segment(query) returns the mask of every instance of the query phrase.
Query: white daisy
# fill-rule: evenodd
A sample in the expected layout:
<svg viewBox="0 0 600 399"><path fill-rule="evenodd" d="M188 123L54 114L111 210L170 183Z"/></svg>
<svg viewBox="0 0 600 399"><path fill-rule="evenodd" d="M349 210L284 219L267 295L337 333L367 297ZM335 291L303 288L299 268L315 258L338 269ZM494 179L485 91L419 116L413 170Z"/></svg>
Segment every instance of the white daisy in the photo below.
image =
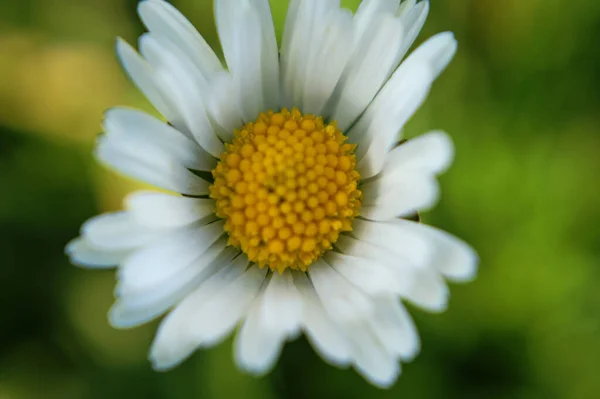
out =
<svg viewBox="0 0 600 399"><path fill-rule="evenodd" d="M119 329L137 326L165 314L149 354L153 366L159 371L175 367L199 348L216 345L237 328L234 355L238 367L258 375L272 369L284 343L304 332L316 351L330 364L353 367L374 385L385 387L393 383L400 373L400 362L413 359L420 347L417 331L401 300L435 312L445 310L449 293L444 279L461 282L474 278L478 258L467 244L437 229L402 218L433 206L439 194L435 176L448 168L453 156L452 142L444 132L431 132L396 146L401 129L424 100L434 80L448 64L457 49L452 33L442 33L428 40L400 64L425 21L429 5L426 0L364 0L355 14L339 7L339 0L291 0L280 51L277 44L268 0L215 0L216 21L227 65L226 69L199 33L173 6L161 0L142 0L138 13L149 31L139 38L139 53L120 39L116 48L125 71L169 123L135 110L118 108L107 111L104 121L105 134L98 140L97 159L120 172L174 193L142 192L127 197L125 211L101 215L89 220L66 249L73 263L92 268L118 267L117 301L110 312L110 323Z"/></svg>

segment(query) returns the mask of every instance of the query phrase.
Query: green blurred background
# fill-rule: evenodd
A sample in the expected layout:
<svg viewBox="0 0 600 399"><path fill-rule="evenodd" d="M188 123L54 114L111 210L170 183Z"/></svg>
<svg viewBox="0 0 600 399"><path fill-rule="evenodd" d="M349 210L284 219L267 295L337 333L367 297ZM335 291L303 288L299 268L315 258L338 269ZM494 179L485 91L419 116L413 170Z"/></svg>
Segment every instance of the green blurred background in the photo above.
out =
<svg viewBox="0 0 600 399"><path fill-rule="evenodd" d="M425 221L442 226L472 243L482 256L479 276L474 284L452 287L450 310L439 316L412 309L422 336L422 353L413 363L405 365L399 382L388 392L372 388L352 371L337 370L320 361L303 338L287 346L275 370L266 378L252 378L237 371L232 362L230 340L214 349L198 352L182 366L168 373L154 373L145 357L157 323L127 331L113 330L105 321L115 281L113 271L88 271L69 266L62 249L86 218L102 211L119 209L123 195L135 188L135 183L103 170L90 156L104 109L117 104L152 109L122 74L112 51L116 34L134 43L143 28L135 16L136 0L1 0L0 13L0 399L59 398L398 398L600 398L600 186L597 175L600 169L600 0L432 0L432 11L419 41L441 30L453 30L460 42L456 60L435 84L429 100L407 127L409 137L433 128L445 128L454 138L458 156L453 167L442 179L442 198L438 207L424 216ZM210 0L173 0L214 46L218 47ZM281 35L287 1L272 0L275 21ZM354 9L359 0L342 2Z"/></svg>

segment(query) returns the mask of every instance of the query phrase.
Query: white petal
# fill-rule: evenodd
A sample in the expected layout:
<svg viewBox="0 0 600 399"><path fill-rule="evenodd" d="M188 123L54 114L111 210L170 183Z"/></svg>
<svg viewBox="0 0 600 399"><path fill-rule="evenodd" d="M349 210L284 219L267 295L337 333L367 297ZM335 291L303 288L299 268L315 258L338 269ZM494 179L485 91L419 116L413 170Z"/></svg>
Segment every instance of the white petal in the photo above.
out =
<svg viewBox="0 0 600 399"><path fill-rule="evenodd" d="M403 42L403 27L399 19L385 14L372 21L372 25L354 53L342 78L337 89L339 98L335 107L332 118L338 122L338 126L342 131L346 131L365 109L375 96L385 81L397 66L399 61L397 54Z"/></svg>
<svg viewBox="0 0 600 399"><path fill-rule="evenodd" d="M417 267L437 271L441 273L448 278L457 281L465 281L473 278L477 268L478 258L472 248L456 237L427 225L406 220L396 220L389 222L370 222L356 218L353 224L353 233L359 239L385 248L401 256Z"/></svg>
<svg viewBox="0 0 600 399"><path fill-rule="evenodd" d="M332 119L337 120L339 128L344 131L349 128L373 99L378 91L396 68L416 38L426 19L429 8L429 1L423 1L415 6L415 1L403 2L399 10L398 0L372 0L361 2L354 20L356 33L355 38L358 46L336 91L336 103L334 107ZM398 17L394 17L398 9Z"/></svg>
<svg viewBox="0 0 600 399"><path fill-rule="evenodd" d="M235 339L234 346L234 356L237 366L241 369L255 375L264 375L273 367L278 357L283 345L284 340L282 335L275 334L271 331L265 329L261 322L262 307L266 305L263 296L259 295L255 300L253 305L250 310L247 317Z"/></svg>
<svg viewBox="0 0 600 399"><path fill-rule="evenodd" d="M128 283L127 291L121 293L119 298L111 310L109 317L110 323L117 328L128 328L137 326L147 322L161 315L174 305L200 284L230 262L233 257L239 252L235 249L230 247L226 248L226 240L219 240L214 244L197 260L188 264L174 264L174 270L170 270L169 264L153 265L154 270L150 270L154 278L160 277L159 281L152 281L146 278L143 284L136 282L132 283L136 277L144 277L143 274L134 275L130 273L121 280L117 290L124 291L123 286Z"/></svg>
<svg viewBox="0 0 600 399"><path fill-rule="evenodd" d="M387 250L381 250L381 248L368 242L360 240L345 234L341 234L335 244L335 248L341 251L341 253L352 256L371 259L380 263L386 264L394 261L394 253ZM360 233L356 235L360 236Z"/></svg>
<svg viewBox="0 0 600 399"><path fill-rule="evenodd" d="M326 310L331 316L343 321L362 319L365 314L369 314L373 312L373 307L371 302L367 296L321 259L318 259L310 268L308 274L321 301Z"/></svg>
<svg viewBox="0 0 600 399"><path fill-rule="evenodd" d="M357 164L357 170L361 173L361 178L365 179L373 176L380 172L385 159L385 155L392 147L404 125L420 106L427 96L432 80L431 70L426 63L403 63L390 79L358 122L350 131L348 135L352 141L359 145L356 152Z"/></svg>
<svg viewBox="0 0 600 399"><path fill-rule="evenodd" d="M81 232L87 243L89 245L99 250L114 251L125 251L134 249L148 244L156 240L164 234L161 230L149 228L141 225L135 222L129 213L125 212L114 212L96 216L88 220L82 225Z"/></svg>
<svg viewBox="0 0 600 399"><path fill-rule="evenodd" d="M361 215L370 220L383 221L392 219L398 216L405 216L418 211L430 209L437 201L439 194L439 188L434 175L442 172L447 169L452 160L454 151L450 138L444 132L431 132L400 145L387 155L380 175L374 180L369 181L360 187L364 194Z"/></svg>
<svg viewBox="0 0 600 399"><path fill-rule="evenodd" d="M268 0L255 0L252 4L255 8L260 18L260 25L262 29L261 52L261 63L262 69L263 87L265 99L265 108L275 110L280 107L279 66L279 51L276 38L275 29L271 12L271 8Z"/></svg>
<svg viewBox="0 0 600 399"><path fill-rule="evenodd" d="M141 19L150 32L168 39L172 42L192 58L196 66L205 76L209 76L213 73L220 72L223 68L218 58L210 47L203 38L188 20L174 7L165 1L157 0L147 0L139 3L138 10Z"/></svg>
<svg viewBox="0 0 600 399"><path fill-rule="evenodd" d="M284 34L281 57L282 58L283 90L285 105L289 107L295 106L303 110L304 83L308 78L308 69L311 55L319 50L322 38L316 37L317 33L323 34L326 18L331 15L340 16L339 1L333 0L306 0L302 1L292 1L289 8L289 12ZM349 51L348 45L352 45L351 41L345 42L345 48L338 47L339 51ZM348 36L341 39L347 40Z"/></svg>
<svg viewBox="0 0 600 399"><path fill-rule="evenodd" d="M428 241L433 250L429 265L437 270L447 278L453 281L469 281L473 279L477 271L478 257L475 251L467 244L463 241L439 229L426 225L405 220L398 220L393 223L408 233Z"/></svg>
<svg viewBox="0 0 600 399"><path fill-rule="evenodd" d="M199 311L194 319L190 328L194 330L195 338L200 345L205 346L211 346L216 344L226 337L236 325L245 315L250 305L259 292L264 282L267 270L256 266L252 266L239 278L216 295Z"/></svg>
<svg viewBox="0 0 600 399"><path fill-rule="evenodd" d="M356 41L363 40L365 35L369 34L369 28L370 28L376 25L372 25L379 20L382 16L386 15L395 14L399 7L400 0L362 0L354 16L354 20L356 27Z"/></svg>
<svg viewBox="0 0 600 399"><path fill-rule="evenodd" d="M234 130L239 129L242 125L241 110L240 112L238 101L233 100L236 93L231 77L227 71L219 74L215 74L209 82L209 100L206 104L211 115L214 119L217 126L216 133L223 142L231 142L234 136Z"/></svg>
<svg viewBox="0 0 600 399"><path fill-rule="evenodd" d="M158 82L155 71L136 51L136 50L119 37L116 44L116 51L122 66L133 82L138 88L148 99L159 112L168 120L172 122L178 119L176 107L165 94L163 89Z"/></svg>
<svg viewBox="0 0 600 399"><path fill-rule="evenodd" d="M342 253L363 260L368 267L372 267L376 270L383 268L387 271L381 273L387 275L392 275L389 282L388 291L392 289L394 293L406 298L410 297L416 282L424 278L423 273L429 271L421 268L413 264L404 257L397 254L381 246L374 245L368 242L359 240L355 238L345 235L341 235L335 245ZM359 281L358 276L354 278L358 285ZM366 286L362 289L367 290Z"/></svg>
<svg viewBox="0 0 600 399"><path fill-rule="evenodd" d="M253 266L246 270L249 261L245 255L241 255L229 265L214 275L200 286L163 320L151 349L150 358L155 369L162 370L172 368L184 360L199 346L206 346L213 345L224 338L235 326L244 315L264 282L266 270Z"/></svg>
<svg viewBox="0 0 600 399"><path fill-rule="evenodd" d="M363 205L361 208L361 216L370 220L379 221L384 221L391 220L399 216L407 216L415 213L415 211L422 211L430 209L436 204L439 196L439 189L437 181L434 176L426 174L421 174L408 171L405 173L389 177L385 176L365 184L360 188L365 194Z"/></svg>
<svg viewBox="0 0 600 399"><path fill-rule="evenodd" d="M410 334L405 332L405 337L397 337L406 340L402 344L395 342L390 342L392 337L388 331L399 332L403 331L396 326L394 330L378 318L381 310L376 309L377 303L352 286L339 280L341 276L335 277L333 275L320 273L329 271L318 263L311 265L310 276L313 282L329 283L328 288L335 293L330 296L322 289L317 288L318 295L327 311L326 321L330 318L342 331L349 332L344 336L348 341L348 346L342 346L342 355L346 355L346 350L351 351L348 355L341 358L342 364L349 358L360 373L372 383L381 387L386 387L395 381L400 372L400 367L396 359L397 355L403 354L410 355ZM354 317L349 317L345 314L349 302L359 303L365 301L369 309L365 311L360 309L362 306L355 307ZM374 330L378 327L384 327L388 329L379 336ZM336 330L329 328L326 332L335 334ZM387 338L385 342L381 342L381 337ZM341 343L347 342L343 339Z"/></svg>
<svg viewBox="0 0 600 399"><path fill-rule="evenodd" d="M353 229L352 234L360 240L385 248L403 258L413 265L417 267L427 268L432 258L434 249L430 243L423 237L413 234L409 231L398 226L393 222L373 222L360 219L353 220Z"/></svg>
<svg viewBox="0 0 600 399"><path fill-rule="evenodd" d="M281 73L282 88L283 96L282 100L285 106L289 108L293 106L290 95L291 93L292 76L296 66L290 63L292 59L293 53L292 40L295 34L299 12L300 4L304 1L300 0L290 0L287 11L280 51Z"/></svg>
<svg viewBox="0 0 600 399"><path fill-rule="evenodd" d="M210 247L224 234L224 221L219 221L206 225L195 224L179 228L166 235L161 239L135 252L127 258L119 271L120 283L119 295L124 295L129 291L135 291L149 285L158 284L164 277L165 273L175 273L201 258Z"/></svg>
<svg viewBox="0 0 600 399"><path fill-rule="evenodd" d="M189 168L198 170L209 171L216 167L216 159L206 152L182 133L159 120L141 111L123 108L112 108L106 112L103 124L106 133L115 136L115 138L129 138L138 141L147 141L162 149L167 153L175 158L180 160L182 164Z"/></svg>
<svg viewBox="0 0 600 399"><path fill-rule="evenodd" d="M386 388L392 385L398 377L401 371L400 365L396 359L393 353L389 352L380 342L373 329L373 326L367 325L364 321L360 323L358 322L349 323L343 326L346 330L351 331L349 335L353 348L353 353L355 360L354 364L358 372L372 384L381 388Z"/></svg>
<svg viewBox="0 0 600 399"><path fill-rule="evenodd" d="M454 148L451 139L445 132L439 131L434 131L422 135L408 141L397 147L386 156L385 162L382 171L382 175L399 175L407 171L414 171L437 174L443 173L450 165L454 156Z"/></svg>
<svg viewBox="0 0 600 399"><path fill-rule="evenodd" d="M276 105L278 97L278 83L277 50L273 26L268 5L264 0L252 3L247 0L216 0L215 9L218 30L227 64L232 77L240 104L243 120L252 121L269 106ZM266 23L267 29L263 27L262 23Z"/></svg>
<svg viewBox="0 0 600 399"><path fill-rule="evenodd" d="M285 272L283 275L274 272L262 293L257 297L241 329L236 338L235 347L235 355L236 363L243 369L256 374L263 374L269 371L275 363L286 338L295 336L299 329L302 316L302 303L290 272Z"/></svg>
<svg viewBox="0 0 600 399"><path fill-rule="evenodd" d="M235 346L235 353L236 363L243 369L255 374L263 374L267 372L274 366L286 338L295 336L298 332L302 317L302 303L290 272L286 272L283 274L273 273L263 292L255 301L236 339Z"/></svg>
<svg viewBox="0 0 600 399"><path fill-rule="evenodd" d="M154 368L158 370L166 370L179 364L197 348L198 344L194 337L194 332L190 327L190 321L201 307L222 289L233 282L245 272L249 260L241 253L230 263L222 268L204 282L172 311L167 315L160 325L151 348L149 356Z"/></svg>
<svg viewBox="0 0 600 399"><path fill-rule="evenodd" d="M399 283L397 280L398 276L393 273L391 269L384 264L359 258L330 251L323 256L324 261L353 284L367 293L376 295L397 292Z"/></svg>
<svg viewBox="0 0 600 399"><path fill-rule="evenodd" d="M314 32L310 43L311 49L307 63L305 75L300 77L298 83L304 87L299 89L302 96L301 101L298 105L304 113L321 115L325 106L333 94L334 90L346 67L354 49L353 42L353 33L352 14L347 10L335 9L326 14L326 20L319 25L314 27Z"/></svg>
<svg viewBox="0 0 600 399"><path fill-rule="evenodd" d="M156 227L167 228L187 225L210 216L214 214L215 202L211 199L191 198L161 193L149 192L138 192L128 196L125 201L128 209L131 215L139 224L151 227Z"/></svg>
<svg viewBox="0 0 600 399"><path fill-rule="evenodd" d="M230 62L228 59L228 64L234 83L234 87L238 89L237 96L241 101L240 105L243 121L248 122L254 120L258 117L259 113L266 109L266 103L263 88L264 82L261 68L260 51L259 53L261 31L259 17L257 13L249 7L245 8L241 8L234 21L234 25L239 27L235 41L236 47L235 53L236 57Z"/></svg>
<svg viewBox="0 0 600 399"><path fill-rule="evenodd" d="M281 47L280 51L281 55L281 69L282 71L286 70L288 66L287 62L289 59L289 53L291 49L292 40L294 32L296 28L296 23L298 18L299 8L303 0L290 0L287 11L283 34L281 43Z"/></svg>
<svg viewBox="0 0 600 399"><path fill-rule="evenodd" d="M352 358L351 354L352 350L346 338L344 333L328 314L327 314L310 281L304 273L297 273L294 275L295 283L302 298L302 308L303 312L302 317L304 327L309 341L313 347L320 355L326 361L334 365L341 366L345 366L349 364Z"/></svg>
<svg viewBox="0 0 600 399"><path fill-rule="evenodd" d="M376 325L372 322L377 319L378 311L376 302L346 282L342 276L336 275L332 268L328 269L318 262L311 266L309 274L328 314L340 327L342 331L346 331L351 353L350 358L358 371L373 384L385 388L395 381L400 372L400 367L396 359L402 349L408 354L408 345L401 347L398 343L382 342L375 330L376 327L387 326L382 323ZM347 316L351 309L355 310L353 316ZM382 336L389 340L390 336L386 333Z"/></svg>
<svg viewBox="0 0 600 399"><path fill-rule="evenodd" d="M79 237L70 241L67 245L65 249L66 254L69 256L71 263L79 266L93 268L111 268L116 266L122 262L129 253L130 251L125 250L121 251L113 251L101 250L93 246L83 237Z"/></svg>
<svg viewBox="0 0 600 399"><path fill-rule="evenodd" d="M212 124L207 114L202 94L203 91L208 91L208 84L206 80L194 67L185 54L181 53L179 49L172 47L169 42L148 33L141 37L139 43L141 53L154 67L167 95L179 110L183 121L194 138L204 150L216 157L220 155L223 150L223 146L213 130Z"/></svg>
<svg viewBox="0 0 600 399"><path fill-rule="evenodd" d="M406 256L406 251L394 251L380 243L375 245L365 241L357 240L342 234L335 245L345 253L361 259L368 265L376 264L380 268L385 267L392 276L386 292L392 292L410 301L421 308L431 311L441 311L446 308L448 299L448 289L436 270L430 269L427 265L411 262L410 258ZM373 294L382 294L383 290L376 291L373 289L369 291L368 280L360 281L358 275L354 275L352 280L356 285ZM415 254L411 254L415 260Z"/></svg>
<svg viewBox="0 0 600 399"><path fill-rule="evenodd" d="M457 47L457 42L452 32L443 32L432 37L419 46L406 60L405 62L412 63L412 62L419 63L426 62L431 68L433 75L433 80L435 80L448 65L456 53Z"/></svg>
<svg viewBox="0 0 600 399"><path fill-rule="evenodd" d="M421 270L417 269L410 286L407 292L403 293L402 297L426 311L439 313L444 311L448 308L449 290L443 278L434 270Z"/></svg>
<svg viewBox="0 0 600 399"><path fill-rule="evenodd" d="M403 0L397 10L397 15L400 16L406 15L416 4L418 0ZM423 1L428 3L428 0Z"/></svg>
<svg viewBox="0 0 600 399"><path fill-rule="evenodd" d="M291 272L285 272L282 274L274 272L269 282L264 291L262 306L260 309L260 317L264 328L278 334L282 334L288 336L293 336L297 334L300 326L302 311L302 305L299 293L293 281L293 277Z"/></svg>
<svg viewBox="0 0 600 399"><path fill-rule="evenodd" d="M407 58L389 80L357 123L348 134L352 141L358 144L357 155L358 162L357 167L363 179L371 177L379 173L382 167L384 156L398 138L398 134L412 115L416 111L427 96L431 84L451 60L456 50L456 41L451 33L447 32L435 36L424 43Z"/></svg>
<svg viewBox="0 0 600 399"><path fill-rule="evenodd" d="M404 39L402 47L398 54L398 61L404 57L418 36L427 18L429 11L429 0L424 0L415 5L415 0L409 0L402 3L397 14L400 16L404 29Z"/></svg>
<svg viewBox="0 0 600 399"><path fill-rule="evenodd" d="M149 142L143 141L129 137L123 137L115 138L107 135L99 138L95 153L96 157L102 162L112 167L122 173L131 177L168 190L190 195L199 195L208 194L209 183L194 174L184 167L179 160L168 154L161 148Z"/></svg>
<svg viewBox="0 0 600 399"><path fill-rule="evenodd" d="M389 296L375 298L376 315L373 320L373 328L381 343L386 347L388 351L398 356L403 360L408 361L413 359L417 354L420 349L420 340L415 325L407 311L398 299Z"/></svg>

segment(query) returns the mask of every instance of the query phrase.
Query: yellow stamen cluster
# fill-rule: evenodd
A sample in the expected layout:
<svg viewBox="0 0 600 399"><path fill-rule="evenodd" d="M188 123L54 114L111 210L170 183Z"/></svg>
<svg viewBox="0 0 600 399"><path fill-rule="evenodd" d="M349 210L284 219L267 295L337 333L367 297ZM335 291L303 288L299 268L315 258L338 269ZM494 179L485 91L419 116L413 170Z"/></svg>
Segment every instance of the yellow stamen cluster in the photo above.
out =
<svg viewBox="0 0 600 399"><path fill-rule="evenodd" d="M354 145L345 143L346 138L334 124L325 124L321 118L310 115L302 115L296 108L291 111L284 109L277 113L271 111L261 114L256 121L247 124L239 130L220 158L220 162L212 172L214 183L210 188L210 196L216 200L216 214L226 220L225 229L229 235L229 244L239 248L248 255L249 259L260 266L281 272L288 268L305 271L323 252L331 248L342 232L351 230L351 222L359 213L361 193L357 188L359 175L355 168Z"/></svg>

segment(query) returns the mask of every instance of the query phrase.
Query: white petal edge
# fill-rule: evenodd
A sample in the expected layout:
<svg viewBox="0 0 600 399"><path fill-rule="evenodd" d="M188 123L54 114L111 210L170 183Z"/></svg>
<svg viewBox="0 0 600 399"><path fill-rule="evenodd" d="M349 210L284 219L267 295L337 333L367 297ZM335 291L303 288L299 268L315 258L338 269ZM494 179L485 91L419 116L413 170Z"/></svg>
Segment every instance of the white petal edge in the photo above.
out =
<svg viewBox="0 0 600 399"><path fill-rule="evenodd" d="M169 121L174 122L180 120L176 107L165 94L163 89L159 84L154 70L147 61L143 59L135 49L121 38L118 38L116 42L116 52L123 68L131 80L159 112Z"/></svg>
<svg viewBox="0 0 600 399"><path fill-rule="evenodd" d="M213 170L217 163L216 159L182 133L163 122L139 110L116 107L108 110L105 114L103 126L106 133L121 138L125 137L141 141L147 141L160 148L173 157L180 160L183 165L192 169L207 171Z"/></svg>
<svg viewBox="0 0 600 399"><path fill-rule="evenodd" d="M443 32L435 35L428 39L416 49L413 52L406 60L405 62L426 62L432 70L434 80L444 71L456 53L458 44L452 32Z"/></svg>
<svg viewBox="0 0 600 399"><path fill-rule="evenodd" d="M70 262L78 266L97 269L112 268L120 264L130 252L126 250L118 251L110 251L98 249L93 246L83 237L77 237L69 242L65 248L65 252L69 258Z"/></svg>
<svg viewBox="0 0 600 399"><path fill-rule="evenodd" d="M413 0L409 0L403 2L399 8L397 15L401 18L402 23L404 27L404 42L402 48L398 54L398 62L406 55L410 48L414 43L426 21L429 11L430 6L429 4L429 0L424 0L417 3Z"/></svg>
<svg viewBox="0 0 600 399"><path fill-rule="evenodd" d="M187 55L171 45L169 41L150 33L146 33L140 37L139 42L140 52L150 63L155 68L158 82L164 87L164 92L176 106L187 129L204 150L217 158L223 150L222 143L215 133L206 109L203 94L209 91L209 85L207 81L194 67Z"/></svg>
<svg viewBox="0 0 600 399"><path fill-rule="evenodd" d="M223 70L221 63L211 48L190 22L174 7L166 1L158 0L147 0L138 3L138 12L142 21L149 31L168 39L180 48L184 52L190 56L201 73L207 77Z"/></svg>
<svg viewBox="0 0 600 399"><path fill-rule="evenodd" d="M263 88L266 109L270 109L274 110L280 108L280 79L279 52L271 9L269 0L257 0L252 3L259 15L262 30L261 59L262 70Z"/></svg>
<svg viewBox="0 0 600 399"><path fill-rule="evenodd" d="M178 365L193 353L199 345L194 338L193 332L189 327L189 320L201 306L219 291L242 275L248 265L248 259L242 254L238 254L229 264L225 265L217 271L190 294L164 318L159 327L149 353L149 358L155 369L161 371L170 369Z"/></svg>
<svg viewBox="0 0 600 399"><path fill-rule="evenodd" d="M452 142L446 132L434 131L418 137L398 146L387 155L382 168L382 172L373 180L367 182L360 187L364 194L361 215L368 219L376 221L387 221L399 216L407 216L417 211L427 210L434 206L439 196L439 187L434 175L441 173L447 169L452 161L454 153Z"/></svg>
<svg viewBox="0 0 600 399"><path fill-rule="evenodd" d="M407 171L414 171L427 173L438 174L445 172L452 163L454 156L454 147L451 139L448 134L442 131L431 131L408 141L400 145L387 154L382 170L381 176L393 175L396 173L401 174Z"/></svg>
<svg viewBox="0 0 600 399"><path fill-rule="evenodd" d="M220 237L224 235L224 221L218 221L210 224L203 225L199 223L179 228L160 239L131 254L125 261L119 271L119 295L126 295L129 291L134 292L150 285L158 284L165 278L165 274L175 273L179 270L184 268L202 257Z"/></svg>
<svg viewBox="0 0 600 399"><path fill-rule="evenodd" d="M319 50L320 44L315 36L319 29L323 27L326 15L340 15L339 0L304 0L302 1L292 1L289 8L289 14L284 33L284 40L282 46L282 75L284 104L290 107L295 106L303 111L304 85L308 75L309 60L312 53Z"/></svg>
<svg viewBox="0 0 600 399"><path fill-rule="evenodd" d="M236 337L234 346L236 363L241 368L253 374L262 375L268 372L274 365L286 339L294 337L298 334L301 323L302 311L302 303L300 295L294 284L292 275L289 271L282 274L276 272L272 274L261 295L256 298L248 315Z"/></svg>
<svg viewBox="0 0 600 399"><path fill-rule="evenodd" d="M322 259L318 259L311 266L308 272L309 277L322 303L328 314L332 315L341 321L354 321L362 319L367 315L373 313L373 305L367 296L329 265Z"/></svg>
<svg viewBox="0 0 600 399"><path fill-rule="evenodd" d="M447 308L449 293L448 289L444 281L436 270L432 270L412 263L403 255L393 253L385 248L365 242L346 236L341 236L336 245L346 254L345 259L353 258L343 270L343 263L338 268L350 282L373 297L397 295L423 309L432 312L441 312ZM366 270L357 270L357 262L364 263L363 269L370 268L380 275L380 279L365 276ZM385 283L380 281L383 276L388 276L389 280ZM373 282L379 282L378 286Z"/></svg>
<svg viewBox="0 0 600 399"><path fill-rule="evenodd" d="M128 212L112 212L99 215L89 219L81 226L81 233L88 245L98 250L113 251L125 251L130 250L144 246L160 238L165 233L159 229L154 229L143 226L135 222Z"/></svg>
<svg viewBox="0 0 600 399"><path fill-rule="evenodd" d="M261 14L250 4L249 0L215 0L215 12L218 31L228 68L232 77L236 97L239 101L242 117L245 122L255 120L266 108L262 64L262 57L263 51L269 51L264 46L261 25Z"/></svg>
<svg viewBox="0 0 600 399"><path fill-rule="evenodd" d="M389 295L390 291L426 310L433 311L440 311L446 308L448 299L448 291L438 272L411 262L406 256L395 253L384 247L380 246L345 235L341 235L335 246L345 254L359 259L369 266L375 264L380 268L385 267L392 276L393 283L389 281L387 289L370 290L365 281L360 279L360 274L349 275L348 278L357 286L377 297ZM423 286L431 288L423 290Z"/></svg>
<svg viewBox="0 0 600 399"><path fill-rule="evenodd" d="M392 147L403 127L424 101L429 91L432 80L431 70L426 63L403 63L386 84L355 126L348 133L349 138L358 145L356 153L357 163L357 168L363 180L376 175L381 171L387 153Z"/></svg>
<svg viewBox="0 0 600 399"><path fill-rule="evenodd" d="M154 368L158 370L164 370L169 369L177 365L192 354L198 347L215 345L225 337L245 315L249 306L258 294L265 279L266 270L253 266L247 269L248 261L247 257L242 254L229 265L211 277L183 300L163 321L160 326L150 352L149 356Z"/></svg>
<svg viewBox="0 0 600 399"><path fill-rule="evenodd" d="M387 249L402 256L417 267L437 271L449 279L455 281L468 281L474 278L477 269L478 257L474 250L467 244L461 240L441 230L423 224L401 219L388 222L372 222L356 218L353 225L354 229L353 234L359 239Z"/></svg>
<svg viewBox="0 0 600 399"><path fill-rule="evenodd" d="M451 60L456 52L457 44L452 33L445 32L434 36L421 45L404 61L379 93L354 127L349 131L348 135L354 143L359 144L357 151L357 167L363 179L374 176L381 171L384 157L399 137L399 133L405 124L424 101L429 91L430 86Z"/></svg>
<svg viewBox="0 0 600 399"><path fill-rule="evenodd" d="M345 132L367 107L379 90L398 64L399 60L396 54L399 50L403 42L403 27L399 19L392 16L384 14L371 23L374 25L370 27L367 34L354 53L336 89L338 98L331 118L336 120L340 129Z"/></svg>
<svg viewBox="0 0 600 399"><path fill-rule="evenodd" d="M371 182L369 182L361 186L362 191L365 195L361 209L361 216L367 219L377 221L388 221L400 216L408 216L415 213L415 211L423 211L431 209L437 202L439 195L439 188L436 178L432 175L407 172L390 178L383 177Z"/></svg>
<svg viewBox="0 0 600 399"><path fill-rule="evenodd" d="M109 134L99 138L95 151L95 155L99 161L130 177L170 191L191 195L201 195L208 194L210 184L191 172L181 164L180 160L168 154L161 148L149 142L129 137L112 138Z"/></svg>
<svg viewBox="0 0 600 399"><path fill-rule="evenodd" d="M362 40L367 33L370 27L383 16L390 15L395 15L399 7L400 0L362 0L360 3L354 16L354 20L356 27L356 34L355 39L358 41Z"/></svg>
<svg viewBox="0 0 600 399"><path fill-rule="evenodd" d="M428 240L435 249L433 256L430 261L430 265L432 266L448 279L457 282L465 282L472 281L476 276L479 259L477 254L472 247L462 240L440 229L430 226L405 220L396 220L393 223L410 233L422 237L423 240Z"/></svg>
<svg viewBox="0 0 600 399"><path fill-rule="evenodd" d="M420 339L415 325L408 312L400 300L392 296L374 297L377 312L372 321L374 329L381 343L386 346L387 350L394 354L404 361L409 361L415 358L420 349Z"/></svg>
<svg viewBox="0 0 600 399"><path fill-rule="evenodd" d="M153 277L163 277L157 282L152 282L147 279L143 284L135 281L135 287L130 287L135 275L127 281L127 276L123 276L117 287L117 293L118 299L111 309L108 322L116 328L132 328L145 323L163 314L218 270L229 263L238 253L236 249L226 246L226 239L221 239L210 246L205 253L196 260L188 264L178 264L176 270L169 270L166 264L154 265ZM126 283L130 283L126 291L123 287ZM138 273L137 277L144 276ZM162 266L162 270L156 269Z"/></svg>
<svg viewBox="0 0 600 399"><path fill-rule="evenodd" d="M208 96L209 100L206 105L211 115L214 119L216 123L216 133L223 142L231 142L234 137L234 130L243 125L242 121L241 112L237 101L233 100L236 92L232 79L228 72L223 72L218 74L213 75L212 79L208 82L209 86L209 91Z"/></svg>
<svg viewBox="0 0 600 399"><path fill-rule="evenodd" d="M296 90L300 96L298 106L304 113L320 115L330 99L349 61L354 49L352 16L349 10L335 9L327 13L324 21L316 23L311 41L305 73L296 84L301 86Z"/></svg>
<svg viewBox="0 0 600 399"><path fill-rule="evenodd" d="M146 192L142 191L128 195L125 200L125 204L131 215L139 224L151 227L169 228L187 225L208 217L214 214L215 202L211 199L193 198L154 192Z"/></svg>
<svg viewBox="0 0 600 399"><path fill-rule="evenodd" d="M381 388L388 388L396 381L401 371L401 367L394 353L390 352L382 343L376 333L374 324L367 318L362 320L348 321L340 322L341 326L344 330L349 331L348 338L352 346L353 352L353 364L359 374L360 374L372 384Z"/></svg>
<svg viewBox="0 0 600 399"><path fill-rule="evenodd" d="M399 276L390 268L386 264L362 258L330 251L323 256L324 261L358 288L371 295L387 295L401 292L401 285L399 281Z"/></svg>
<svg viewBox="0 0 600 399"><path fill-rule="evenodd" d="M333 365L340 367L344 367L349 365L352 359L352 350L343 330L330 318L309 279L305 273L296 273L294 276L295 284L302 298L302 313L303 327L307 337L312 346L315 350L324 360Z"/></svg>
<svg viewBox="0 0 600 399"><path fill-rule="evenodd" d="M369 222L362 220L356 220L354 233L360 239L345 247L343 242L338 245L347 253L386 265L399 279L396 294L429 312L442 312L448 307L449 291L439 272L431 262L433 256L433 249L427 241L390 227L388 222ZM378 248L373 250L370 246ZM372 254L377 251L377 255Z"/></svg>

